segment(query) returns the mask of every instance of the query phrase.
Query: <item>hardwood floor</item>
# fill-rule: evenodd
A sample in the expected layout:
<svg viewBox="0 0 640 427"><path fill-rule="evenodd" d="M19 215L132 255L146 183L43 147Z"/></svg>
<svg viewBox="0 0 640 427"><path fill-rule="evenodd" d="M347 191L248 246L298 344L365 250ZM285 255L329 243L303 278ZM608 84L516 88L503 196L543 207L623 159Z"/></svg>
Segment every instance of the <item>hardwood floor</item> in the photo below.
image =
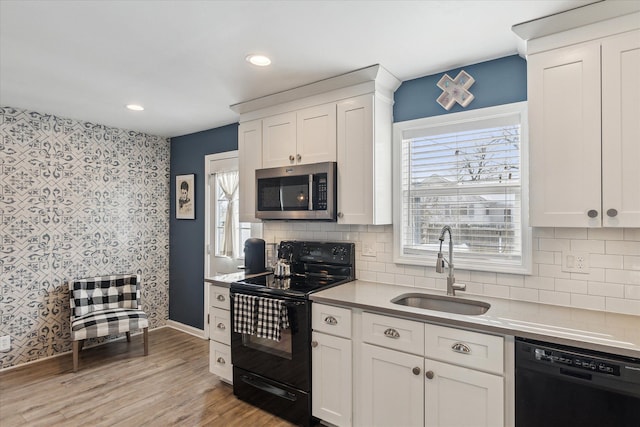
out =
<svg viewBox="0 0 640 427"><path fill-rule="evenodd" d="M122 426L250 426L291 427L290 423L235 398L231 386L221 382L208 371L208 341L190 335L170 328L149 331L149 355L144 357L142 335L133 336L130 343L122 340L81 351L79 371L72 373L72 354L66 355L0 373L0 426Z"/></svg>

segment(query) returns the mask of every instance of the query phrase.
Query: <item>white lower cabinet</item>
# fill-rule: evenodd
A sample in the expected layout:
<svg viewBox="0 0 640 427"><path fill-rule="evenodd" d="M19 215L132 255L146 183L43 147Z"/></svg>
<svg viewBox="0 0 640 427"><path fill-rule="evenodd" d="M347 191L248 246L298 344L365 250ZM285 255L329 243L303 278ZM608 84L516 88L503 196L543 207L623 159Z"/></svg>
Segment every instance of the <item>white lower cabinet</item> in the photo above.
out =
<svg viewBox="0 0 640 427"><path fill-rule="evenodd" d="M424 425L424 380L422 374L423 359L422 357L363 343L361 347L362 351L361 382L356 387L355 395L361 399L361 413L358 419L358 424L364 426L392 427L397 426L409 427L413 426L420 427Z"/></svg>
<svg viewBox="0 0 640 427"><path fill-rule="evenodd" d="M312 413L315 417L339 427L352 426L352 369L351 310L344 308L314 303L312 307L312 383Z"/></svg>
<svg viewBox="0 0 640 427"><path fill-rule="evenodd" d="M425 398L424 402L425 426L432 427L454 426L465 427L491 427L504 425L504 413L503 409L504 395L503 377L441 362L425 359Z"/></svg>
<svg viewBox="0 0 640 427"><path fill-rule="evenodd" d="M352 404L352 384L351 365L352 361L351 340L320 333L313 331L312 336L312 411L314 416L337 426L351 426Z"/></svg>
<svg viewBox="0 0 640 427"><path fill-rule="evenodd" d="M208 331L208 335L210 346L210 359L209 368L210 372L214 374L227 383L232 383L233 377L231 354L231 328L230 309L229 288L223 284L219 285L211 283L205 284L208 288L207 315Z"/></svg>

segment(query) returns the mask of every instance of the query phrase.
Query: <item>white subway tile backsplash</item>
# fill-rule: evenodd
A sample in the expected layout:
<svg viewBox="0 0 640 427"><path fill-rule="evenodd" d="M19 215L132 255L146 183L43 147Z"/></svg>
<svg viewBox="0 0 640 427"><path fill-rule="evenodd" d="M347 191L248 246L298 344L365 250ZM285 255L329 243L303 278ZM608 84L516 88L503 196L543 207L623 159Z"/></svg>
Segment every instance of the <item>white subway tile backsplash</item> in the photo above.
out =
<svg viewBox="0 0 640 427"><path fill-rule="evenodd" d="M574 252L583 252L595 254L605 254L605 242L598 240L571 240L570 246L570 250Z"/></svg>
<svg viewBox="0 0 640 427"><path fill-rule="evenodd" d="M603 310L605 309L605 297L599 296L575 294L571 294L571 306L584 309Z"/></svg>
<svg viewBox="0 0 640 427"><path fill-rule="evenodd" d="M624 233L624 229L614 228L588 228L588 238L592 240L623 240Z"/></svg>
<svg viewBox="0 0 640 427"><path fill-rule="evenodd" d="M562 292L558 292L547 290L539 290L539 302L549 304L567 306L571 305L571 294Z"/></svg>
<svg viewBox="0 0 640 427"><path fill-rule="evenodd" d="M588 237L588 229L582 228L556 228L554 232L554 237L557 239L581 239L586 240Z"/></svg>
<svg viewBox="0 0 640 427"><path fill-rule="evenodd" d="M640 285L640 271L628 270L621 270L607 269L606 272L606 282L613 283L618 283L634 285Z"/></svg>
<svg viewBox="0 0 640 427"><path fill-rule="evenodd" d="M468 293L574 307L640 315L640 229L584 229L534 228L532 275L524 275L474 271L455 269L456 282L467 284ZM269 243L287 239L352 241L356 243L357 279L402 285L425 289L446 290L446 274L435 273L434 265L420 266L393 263L393 226L344 225L333 223L266 222L264 229L264 237ZM562 251L582 252L589 254L589 267L586 274L562 272ZM375 257L364 257L361 252L363 239L374 243Z"/></svg>
<svg viewBox="0 0 640 427"><path fill-rule="evenodd" d="M616 284L600 282L588 282L588 294L593 295L605 296L610 297L615 297L624 298L624 285L620 284Z"/></svg>
<svg viewBox="0 0 640 427"><path fill-rule="evenodd" d="M606 245L606 253L608 254L627 255L640 256L640 241L628 241L607 241L605 247Z"/></svg>
<svg viewBox="0 0 640 427"><path fill-rule="evenodd" d="M589 261L590 267L600 268L604 268L623 269L623 261L624 257L621 255L612 255L594 254L590 254Z"/></svg>
<svg viewBox="0 0 640 427"><path fill-rule="evenodd" d="M570 239L559 239L543 238L539 238L538 250L542 251L546 251L557 252L566 251L570 250Z"/></svg>
<svg viewBox="0 0 640 427"><path fill-rule="evenodd" d="M623 268L627 270L640 270L640 256L624 256L623 259Z"/></svg>

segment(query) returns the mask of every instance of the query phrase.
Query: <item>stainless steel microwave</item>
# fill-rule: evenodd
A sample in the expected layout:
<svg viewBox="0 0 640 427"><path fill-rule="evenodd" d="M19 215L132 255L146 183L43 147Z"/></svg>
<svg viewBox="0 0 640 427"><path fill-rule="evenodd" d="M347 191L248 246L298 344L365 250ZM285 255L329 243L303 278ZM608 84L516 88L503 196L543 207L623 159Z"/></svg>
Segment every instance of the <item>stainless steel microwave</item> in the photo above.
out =
<svg viewBox="0 0 640 427"><path fill-rule="evenodd" d="M263 169L256 170L256 218L267 220L315 220L336 221L336 191L337 171L336 162L326 162L311 164Z"/></svg>

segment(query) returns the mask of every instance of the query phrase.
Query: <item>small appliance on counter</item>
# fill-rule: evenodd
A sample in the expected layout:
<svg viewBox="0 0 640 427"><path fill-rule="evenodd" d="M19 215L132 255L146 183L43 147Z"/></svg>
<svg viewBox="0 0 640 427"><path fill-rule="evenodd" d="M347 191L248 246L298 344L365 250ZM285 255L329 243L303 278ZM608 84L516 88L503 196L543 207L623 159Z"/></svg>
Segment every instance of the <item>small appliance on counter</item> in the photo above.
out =
<svg viewBox="0 0 640 427"><path fill-rule="evenodd" d="M265 242L263 239L255 238L250 238L245 241L244 249L245 263L244 269L246 274L256 274L266 272L265 263L266 265L265 254Z"/></svg>

